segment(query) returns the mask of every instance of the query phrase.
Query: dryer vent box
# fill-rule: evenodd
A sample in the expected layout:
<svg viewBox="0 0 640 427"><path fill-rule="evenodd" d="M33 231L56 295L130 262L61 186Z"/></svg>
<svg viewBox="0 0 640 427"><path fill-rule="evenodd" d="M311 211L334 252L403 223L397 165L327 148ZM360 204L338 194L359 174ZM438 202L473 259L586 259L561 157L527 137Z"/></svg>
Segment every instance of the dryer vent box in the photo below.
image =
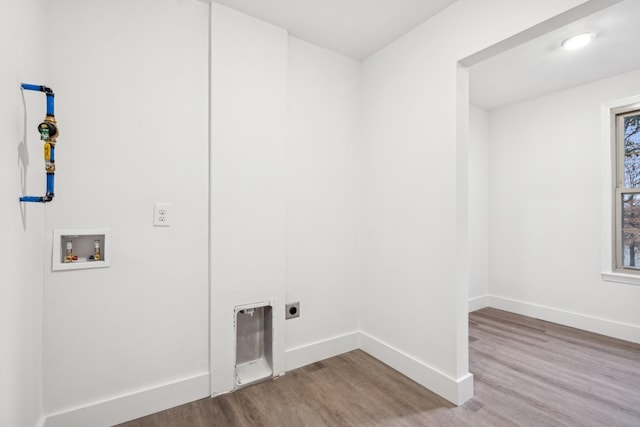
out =
<svg viewBox="0 0 640 427"><path fill-rule="evenodd" d="M234 390L262 381L273 378L273 308L268 302L262 304L235 307L236 348L235 385Z"/></svg>

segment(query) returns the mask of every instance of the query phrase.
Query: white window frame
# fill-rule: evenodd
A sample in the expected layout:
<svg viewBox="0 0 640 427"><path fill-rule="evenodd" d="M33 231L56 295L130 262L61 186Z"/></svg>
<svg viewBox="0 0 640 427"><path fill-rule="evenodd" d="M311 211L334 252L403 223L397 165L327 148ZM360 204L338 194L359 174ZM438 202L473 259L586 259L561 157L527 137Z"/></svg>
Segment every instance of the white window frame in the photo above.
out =
<svg viewBox="0 0 640 427"><path fill-rule="evenodd" d="M601 109L601 120L602 124L601 141L603 194L602 213L603 220L602 239L602 278L607 281L640 285L640 269L624 268L617 263L621 257L621 247L619 234L621 226L621 217L618 205L622 193L640 192L640 189L629 190L621 188L625 181L619 182L624 172L620 170L623 160L623 155L617 147L618 136L616 132L618 115L640 109L640 95L617 100L602 104Z"/></svg>

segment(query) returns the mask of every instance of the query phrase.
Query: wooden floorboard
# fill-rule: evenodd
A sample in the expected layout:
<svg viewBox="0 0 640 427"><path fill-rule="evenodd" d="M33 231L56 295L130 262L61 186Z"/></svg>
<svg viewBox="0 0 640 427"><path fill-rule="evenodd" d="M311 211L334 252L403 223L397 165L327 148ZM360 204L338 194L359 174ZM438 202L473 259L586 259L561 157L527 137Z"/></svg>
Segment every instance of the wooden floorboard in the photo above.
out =
<svg viewBox="0 0 640 427"><path fill-rule="evenodd" d="M475 397L457 407L360 350L338 356L289 372L285 376L212 399L204 399L123 424L119 427L237 427L406 426L561 426L598 427L603 426L640 427L640 345L490 308L486 308L469 314L470 370L474 375Z"/></svg>

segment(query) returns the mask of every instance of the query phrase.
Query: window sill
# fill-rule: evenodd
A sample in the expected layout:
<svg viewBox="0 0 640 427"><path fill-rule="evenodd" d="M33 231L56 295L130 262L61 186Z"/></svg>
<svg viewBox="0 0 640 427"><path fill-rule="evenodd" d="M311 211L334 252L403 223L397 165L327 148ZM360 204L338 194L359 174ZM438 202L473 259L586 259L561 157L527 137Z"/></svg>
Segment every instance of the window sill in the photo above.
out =
<svg viewBox="0 0 640 427"><path fill-rule="evenodd" d="M636 285L640 285L640 273L639 275L623 273L615 272L602 272L601 276L604 281L606 281L618 283L622 283Z"/></svg>

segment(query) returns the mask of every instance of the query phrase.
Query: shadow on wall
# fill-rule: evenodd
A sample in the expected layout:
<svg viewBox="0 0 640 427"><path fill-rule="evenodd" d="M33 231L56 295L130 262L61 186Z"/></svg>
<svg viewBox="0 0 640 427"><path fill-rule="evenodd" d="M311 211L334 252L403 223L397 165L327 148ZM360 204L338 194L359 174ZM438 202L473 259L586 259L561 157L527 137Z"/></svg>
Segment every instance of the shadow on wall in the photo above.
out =
<svg viewBox="0 0 640 427"><path fill-rule="evenodd" d="M27 194L27 175L29 163L29 156L27 144L27 112L26 101L23 88L21 92L23 104L23 136L17 147L18 155L18 163L20 166L20 173L21 195L24 196ZM20 203L21 215L23 230L26 231L27 217L26 203Z"/></svg>

